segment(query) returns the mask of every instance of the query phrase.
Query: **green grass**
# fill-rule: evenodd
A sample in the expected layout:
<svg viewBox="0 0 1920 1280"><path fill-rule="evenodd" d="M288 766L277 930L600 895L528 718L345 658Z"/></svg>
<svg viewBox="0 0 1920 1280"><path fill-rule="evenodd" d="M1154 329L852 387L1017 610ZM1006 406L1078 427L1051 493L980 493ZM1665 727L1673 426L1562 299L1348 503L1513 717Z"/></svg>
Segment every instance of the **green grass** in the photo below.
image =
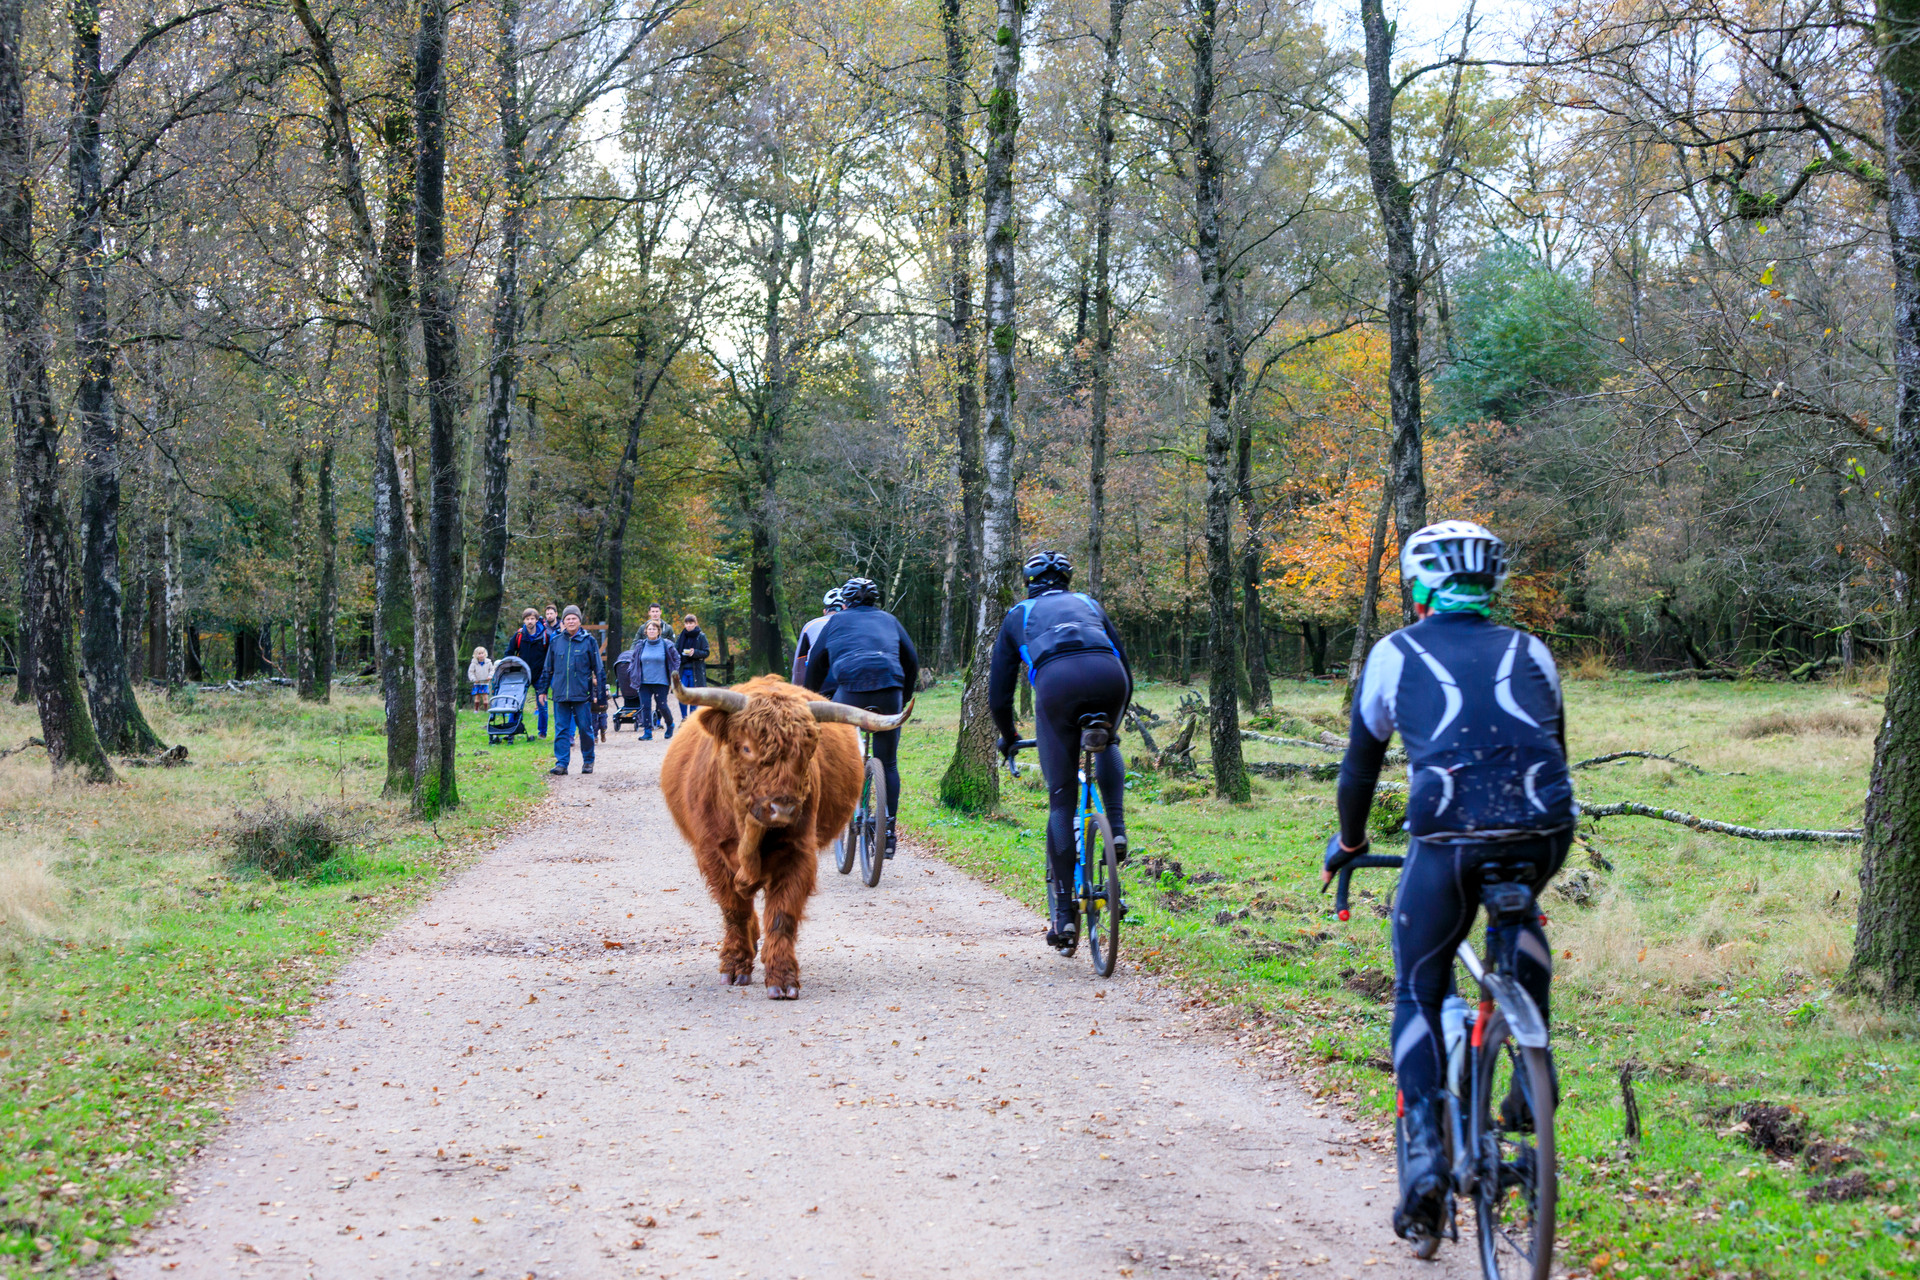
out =
<svg viewBox="0 0 1920 1280"><path fill-rule="evenodd" d="M460 778L464 807L430 825L407 820L404 802L379 801L386 749L377 697L339 690L331 707L304 707L286 690L204 694L174 706L149 698L145 709L166 741L187 743L193 761L183 769L122 769L122 783L104 788L51 782L43 750L28 750L0 763L0 1210L0 1275L65 1271L128 1237L167 1200L172 1172L193 1152L267 1053L292 1033L321 983L485 835L520 817L546 793L540 774L552 761L541 745L487 748L481 716L461 715ZM321 804L345 809L363 829L351 850L304 876L283 880L229 870L226 858L240 815L277 804L298 810ZM30 715L9 701L0 705L0 747L39 732Z"/></svg>
<svg viewBox="0 0 1920 1280"><path fill-rule="evenodd" d="M1562 1262L1577 1276L1898 1276L1920 1271L1916 1162L1920 1157L1920 1042L1912 1018L1887 1016L1835 994L1850 951L1857 892L1858 846L1752 843L1632 817L1592 824L1560 877L1586 900L1544 895L1556 957L1555 1044L1562 1072ZM1393 888L1388 872L1357 879L1354 919L1342 925L1319 890L1318 858L1333 824L1332 782L1253 780L1253 803L1236 807L1204 796L1204 787L1139 770L1129 774L1130 898L1142 920L1123 941L1122 963L1162 972L1210 1002L1246 1057L1287 1064L1318 1096L1386 1124L1393 1094L1385 1067L1390 1006L1377 993L1392 969L1384 905ZM1861 817L1878 700L1833 686L1662 684L1626 677L1569 685L1570 743L1576 759L1627 748L1677 753L1710 772L1703 776L1667 763L1629 761L1579 771L1575 783L1588 802L1632 799L1753 826L1856 827ZM1034 776L1003 784L1001 811L976 820L939 808L933 797L952 745L958 690L950 683L923 694L903 744L903 821L960 865L1040 907L1044 793ZM1810 1139L1847 1146L1858 1156L1841 1168L1810 1172L1803 1159L1772 1159L1737 1132L1739 1106L1756 1100L1796 1109ZM1275 690L1299 737L1306 725L1341 725L1338 685L1283 682ZM1644 1136L1637 1146L1624 1141L1619 1072L1634 1062ZM1864 1174L1864 1196L1835 1204L1810 1202L1806 1193L1828 1178ZM1147 883L1138 864L1151 855L1179 860L1183 876ZM1336 756L1249 744L1249 758L1324 762ZM1169 715L1183 690L1149 685L1140 701ZM1122 740L1130 761L1141 752L1138 737Z"/></svg>

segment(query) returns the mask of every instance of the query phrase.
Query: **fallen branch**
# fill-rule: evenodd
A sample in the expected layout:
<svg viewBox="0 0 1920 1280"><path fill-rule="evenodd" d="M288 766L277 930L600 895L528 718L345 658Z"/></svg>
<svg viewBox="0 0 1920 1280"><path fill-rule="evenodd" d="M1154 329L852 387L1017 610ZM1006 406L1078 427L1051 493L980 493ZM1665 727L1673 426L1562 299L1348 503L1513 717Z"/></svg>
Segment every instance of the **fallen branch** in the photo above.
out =
<svg viewBox="0 0 1920 1280"><path fill-rule="evenodd" d="M1707 772L1699 766L1679 758L1675 755L1639 750L1624 750L1605 754L1584 759L1570 766L1573 770L1595 766L1623 759L1634 758L1666 761L1703 775Z"/></svg>
<svg viewBox="0 0 1920 1280"><path fill-rule="evenodd" d="M132 767L151 767L172 768L182 766L188 763L188 748L182 743L155 757L122 757L123 764Z"/></svg>
<svg viewBox="0 0 1920 1280"><path fill-rule="evenodd" d="M1246 762L1244 766L1247 774L1280 779L1304 777L1316 780L1332 780L1337 778L1340 766L1334 763L1312 764L1285 762Z"/></svg>
<svg viewBox="0 0 1920 1280"><path fill-rule="evenodd" d="M1856 830L1833 831L1806 829L1761 829L1716 821L1673 810L1667 810L1633 802L1621 802L1607 805L1582 806L1581 815L1587 818L1599 818L1615 816L1639 816L1672 822L1698 830L1763 841L1859 842L1864 834Z"/></svg>
<svg viewBox="0 0 1920 1280"><path fill-rule="evenodd" d="M1340 753L1344 751L1344 746L1337 746L1323 742L1298 738L1271 736L1243 728L1240 732L1242 741L1254 741L1276 746L1305 748L1330 753Z"/></svg>
<svg viewBox="0 0 1920 1280"><path fill-rule="evenodd" d="M45 743L40 737L34 736L28 738L16 747L0 751L0 760L4 760L14 755L34 747L44 747Z"/></svg>

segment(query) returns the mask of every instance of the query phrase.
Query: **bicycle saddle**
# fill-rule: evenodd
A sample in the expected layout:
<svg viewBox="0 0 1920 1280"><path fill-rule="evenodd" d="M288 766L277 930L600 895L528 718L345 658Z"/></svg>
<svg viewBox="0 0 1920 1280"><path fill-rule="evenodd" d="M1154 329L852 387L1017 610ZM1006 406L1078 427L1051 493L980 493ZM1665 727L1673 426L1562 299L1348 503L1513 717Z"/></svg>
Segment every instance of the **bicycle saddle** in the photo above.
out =
<svg viewBox="0 0 1920 1280"><path fill-rule="evenodd" d="M1078 722L1081 729L1081 750L1102 751L1112 742L1112 733L1110 724L1106 716L1100 713L1087 713L1080 716Z"/></svg>

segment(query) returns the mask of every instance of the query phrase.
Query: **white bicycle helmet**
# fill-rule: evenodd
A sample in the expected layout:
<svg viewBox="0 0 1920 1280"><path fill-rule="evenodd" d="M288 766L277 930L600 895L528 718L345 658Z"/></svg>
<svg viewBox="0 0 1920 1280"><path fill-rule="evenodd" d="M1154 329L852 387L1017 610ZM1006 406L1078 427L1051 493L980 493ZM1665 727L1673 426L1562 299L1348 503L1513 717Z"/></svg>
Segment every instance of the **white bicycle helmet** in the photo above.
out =
<svg viewBox="0 0 1920 1280"><path fill-rule="evenodd" d="M1448 520L1424 527L1410 536L1401 552L1401 571L1404 579L1418 583L1431 591L1438 591L1459 576L1481 579L1488 590L1497 590L1505 581L1509 568L1507 549L1501 539L1479 524L1462 520Z"/></svg>

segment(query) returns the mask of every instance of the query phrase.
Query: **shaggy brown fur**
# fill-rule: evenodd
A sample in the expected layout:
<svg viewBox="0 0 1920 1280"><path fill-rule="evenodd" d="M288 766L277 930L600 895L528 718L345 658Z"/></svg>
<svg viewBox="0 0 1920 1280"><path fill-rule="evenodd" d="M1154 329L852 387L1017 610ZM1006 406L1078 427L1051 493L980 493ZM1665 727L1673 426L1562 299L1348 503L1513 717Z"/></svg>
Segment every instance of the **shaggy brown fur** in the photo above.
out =
<svg viewBox="0 0 1920 1280"><path fill-rule="evenodd" d="M847 826L857 805L863 775L858 735L852 725L816 722L808 704L816 695L771 674L733 687L753 700L737 715L702 707L671 744L662 767L661 786L677 826L694 849L699 867L721 912L724 930L718 969L730 984L750 984L756 951L764 928L767 994L774 999L798 997L797 930L816 883L817 851ZM755 919L755 896L765 889L761 918Z"/></svg>

